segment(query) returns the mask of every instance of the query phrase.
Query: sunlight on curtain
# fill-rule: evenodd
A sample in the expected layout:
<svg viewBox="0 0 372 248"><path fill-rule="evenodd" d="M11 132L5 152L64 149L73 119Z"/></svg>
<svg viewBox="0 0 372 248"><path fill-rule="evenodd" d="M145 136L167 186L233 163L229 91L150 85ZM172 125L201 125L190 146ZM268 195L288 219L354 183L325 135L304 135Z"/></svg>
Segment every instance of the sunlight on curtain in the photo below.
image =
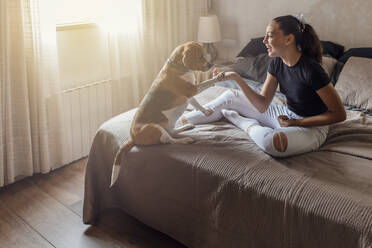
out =
<svg viewBox="0 0 372 248"><path fill-rule="evenodd" d="M113 32L117 31L122 32L134 32L137 28L137 15L141 5L141 1L127 0L65 0L61 1L56 1L56 7L57 11L56 16L56 21L58 25L77 23L98 23L104 30Z"/></svg>
<svg viewBox="0 0 372 248"><path fill-rule="evenodd" d="M61 145L60 104L55 33L55 24L52 0L0 0L0 63L1 69L0 96L0 186L14 182L18 178L31 175L35 173L45 173L63 164L60 149Z"/></svg>
<svg viewBox="0 0 372 248"><path fill-rule="evenodd" d="M206 13L207 4L207 0L142 0L140 6L126 5L134 7L130 9L132 21L118 21L117 29L109 31L109 45L110 65L113 82L113 113L118 114L123 112L138 105L140 101L151 85L154 79L166 61L169 55L175 47L184 42L192 40L196 40L198 17ZM136 27L133 32L128 32L127 25L132 25ZM131 2L129 0L123 2ZM123 10L124 7L118 9Z"/></svg>
<svg viewBox="0 0 372 248"><path fill-rule="evenodd" d="M144 95L171 52L178 45L189 40L196 40L197 26L199 16L206 13L207 0L91 0L78 0L65 0L58 3L58 14L57 18L59 23L84 22L93 22L98 24L101 28L103 35L107 37L107 46L108 64L112 87L112 113L118 114L138 105Z"/></svg>
<svg viewBox="0 0 372 248"><path fill-rule="evenodd" d="M0 7L0 79L0 186L14 182L18 178L38 173L45 173L62 165L64 160L64 137L60 137L64 127L61 127L61 93L56 41L57 8L70 2L75 10L67 13L63 20L67 22L81 21L86 22L91 16L102 28L103 35L107 40L107 52L112 94L112 114L116 115L137 106L147 91L173 49L181 43L196 39L198 18L206 12L206 0L81 0L77 1L35 0L0 0ZM96 6L86 14L81 14L80 10L87 6Z"/></svg>
<svg viewBox="0 0 372 248"><path fill-rule="evenodd" d="M112 105L114 115L118 114L133 107L137 104L141 85L140 75L144 70L143 66L139 61L141 56L140 38L142 34L142 25L141 2L137 0L135 5L132 0L110 0L111 4L106 6L105 12L111 14L98 24L107 32L108 40L108 47L109 65L112 83Z"/></svg>
<svg viewBox="0 0 372 248"><path fill-rule="evenodd" d="M78 23L95 22L99 19L103 17L103 10L105 6L105 0L59 0L55 2L56 6L55 7L57 11L56 14L56 23L59 24ZM109 1L111 0L106 0Z"/></svg>
<svg viewBox="0 0 372 248"><path fill-rule="evenodd" d="M141 8L141 1L125 0L105 0L105 3L102 9L103 16L97 19L97 23L105 30L109 32L128 33L136 33L141 26L140 20Z"/></svg>

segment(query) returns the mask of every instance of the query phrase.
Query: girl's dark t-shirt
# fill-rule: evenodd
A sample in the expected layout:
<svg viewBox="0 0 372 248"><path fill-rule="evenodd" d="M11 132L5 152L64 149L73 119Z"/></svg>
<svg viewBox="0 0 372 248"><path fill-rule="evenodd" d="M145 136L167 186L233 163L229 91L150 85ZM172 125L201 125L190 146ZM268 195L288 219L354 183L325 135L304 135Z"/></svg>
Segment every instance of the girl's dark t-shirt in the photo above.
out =
<svg viewBox="0 0 372 248"><path fill-rule="evenodd" d="M325 113L328 109L316 92L318 90L330 83L330 79L328 75L319 63L315 59L302 55L299 60L294 66L290 67L285 64L280 57L275 57L269 65L268 72L272 75L276 77L280 86L280 91L286 96L288 108L299 116L312 116Z"/></svg>

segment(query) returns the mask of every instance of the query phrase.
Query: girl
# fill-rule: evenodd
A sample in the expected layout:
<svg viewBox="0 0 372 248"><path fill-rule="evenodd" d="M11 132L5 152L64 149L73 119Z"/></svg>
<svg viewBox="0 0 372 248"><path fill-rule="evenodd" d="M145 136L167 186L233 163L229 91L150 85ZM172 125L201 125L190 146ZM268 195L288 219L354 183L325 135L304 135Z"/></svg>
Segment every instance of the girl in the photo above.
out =
<svg viewBox="0 0 372 248"><path fill-rule="evenodd" d="M194 111L183 116L181 120L185 123L199 124L217 121L223 116L232 123L248 133L252 140L265 152L276 157L283 157L300 154L318 149L326 139L330 124L346 120L346 114L343 105L328 76L320 64L322 56L320 40L312 27L293 16L289 15L275 18L268 24L264 40L269 56L274 57L268 68L267 76L260 94L251 89L236 72L225 72L219 80L234 80L240 87L242 91L227 91L216 99L204 106L213 110L213 114L206 116L199 111ZM287 106L275 105L271 103L278 85L280 86L280 91L286 96Z"/></svg>

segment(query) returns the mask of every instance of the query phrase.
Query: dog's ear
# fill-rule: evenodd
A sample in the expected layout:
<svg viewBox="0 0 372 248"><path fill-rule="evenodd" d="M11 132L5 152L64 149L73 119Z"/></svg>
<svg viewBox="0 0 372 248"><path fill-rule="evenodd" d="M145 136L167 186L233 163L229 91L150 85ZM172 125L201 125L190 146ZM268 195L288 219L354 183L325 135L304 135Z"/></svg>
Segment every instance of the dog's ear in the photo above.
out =
<svg viewBox="0 0 372 248"><path fill-rule="evenodd" d="M196 54L197 52L194 46L187 46L183 52L183 56L182 61L185 67L191 69L195 66L196 60Z"/></svg>

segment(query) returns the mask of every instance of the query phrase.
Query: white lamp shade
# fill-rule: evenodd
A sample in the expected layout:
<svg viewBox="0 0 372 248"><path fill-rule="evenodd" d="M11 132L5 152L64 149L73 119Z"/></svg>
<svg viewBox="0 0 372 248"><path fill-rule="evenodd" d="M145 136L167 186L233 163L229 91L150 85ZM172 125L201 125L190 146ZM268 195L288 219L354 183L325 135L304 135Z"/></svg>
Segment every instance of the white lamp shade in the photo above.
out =
<svg viewBox="0 0 372 248"><path fill-rule="evenodd" d="M206 43L210 43L217 42L221 40L221 36L220 31L218 19L216 15L208 15L206 16L201 16L199 20L198 39L199 42Z"/></svg>

